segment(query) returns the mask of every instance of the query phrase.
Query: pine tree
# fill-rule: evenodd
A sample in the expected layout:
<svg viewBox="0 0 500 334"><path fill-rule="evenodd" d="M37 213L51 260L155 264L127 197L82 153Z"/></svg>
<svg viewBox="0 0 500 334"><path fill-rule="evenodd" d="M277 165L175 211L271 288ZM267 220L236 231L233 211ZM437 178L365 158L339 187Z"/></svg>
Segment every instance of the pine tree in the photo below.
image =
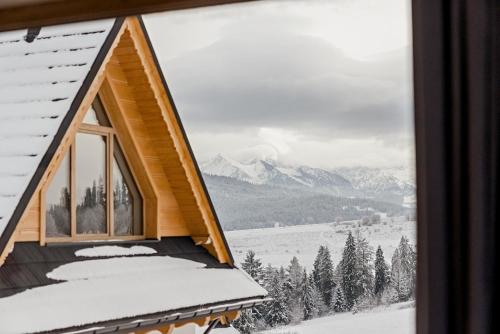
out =
<svg viewBox="0 0 500 334"><path fill-rule="evenodd" d="M318 253L313 266L313 273L312 273L315 284L318 291L321 295L323 301L326 306L330 307L333 291L336 285L334 279L333 266L329 250L326 246L320 246Z"/></svg>
<svg viewBox="0 0 500 334"><path fill-rule="evenodd" d="M70 204L70 193L67 187L64 187L61 191L59 203L60 206L64 208L68 208Z"/></svg>
<svg viewBox="0 0 500 334"><path fill-rule="evenodd" d="M97 188L96 201L95 203L100 205L104 207L106 206L106 195L105 190L104 181L102 177L99 177L99 182Z"/></svg>
<svg viewBox="0 0 500 334"><path fill-rule="evenodd" d="M407 300L413 297L415 292L416 282L416 252L409 242L409 240L406 236L402 236L399 247L400 249L401 265L406 275L407 285L408 289L406 299Z"/></svg>
<svg viewBox="0 0 500 334"><path fill-rule="evenodd" d="M375 276L374 291L374 295L380 298L386 288L389 281L388 266L385 260L383 252L380 245L379 245L376 252L375 267Z"/></svg>
<svg viewBox="0 0 500 334"><path fill-rule="evenodd" d="M261 260L257 258L255 253L253 250L249 250L242 265L242 269L250 275L256 282L262 286L267 290L270 291L270 285L265 283L270 282L273 277L276 276L276 270L269 264L264 271ZM265 305L259 305L252 309L253 324L255 325L258 320L262 319L262 317L265 312Z"/></svg>
<svg viewBox="0 0 500 334"><path fill-rule="evenodd" d="M326 305L330 306L333 294L336 284L334 280L333 265L330 253L328 248L326 246L324 254L323 265L321 279L322 291L323 299Z"/></svg>
<svg viewBox="0 0 500 334"><path fill-rule="evenodd" d="M271 290L273 286L272 286L274 278L278 276L278 270L275 268L270 264L269 264L264 268L263 275L262 284L264 288L268 291L270 291Z"/></svg>
<svg viewBox="0 0 500 334"><path fill-rule="evenodd" d="M98 196L97 192L96 183L94 179L91 193L91 205L92 207L96 205L98 202Z"/></svg>
<svg viewBox="0 0 500 334"><path fill-rule="evenodd" d="M242 269L247 273L258 283L262 285L263 281L263 270L261 260L257 258L255 253L253 250L249 250L242 265Z"/></svg>
<svg viewBox="0 0 500 334"><path fill-rule="evenodd" d="M298 259L294 256L291 261L289 267L288 265L287 271L290 283L294 290L300 290L300 288L304 281L303 272L303 268L300 264Z"/></svg>
<svg viewBox="0 0 500 334"><path fill-rule="evenodd" d="M342 284L342 279L343 275L342 270L342 259L337 265L334 270L334 281L340 284Z"/></svg>
<svg viewBox="0 0 500 334"><path fill-rule="evenodd" d="M287 302L291 315L291 321L295 323L303 319L303 313L302 309L301 300L302 291L305 279L303 275L305 271L301 265L296 257L294 256L286 270L286 280L285 287L287 295Z"/></svg>
<svg viewBox="0 0 500 334"><path fill-rule="evenodd" d="M85 193L83 203L83 207L92 207L93 205L92 193L92 189L89 187L88 186L85 190Z"/></svg>
<svg viewBox="0 0 500 334"><path fill-rule="evenodd" d="M303 282L301 294L301 298L303 313L303 319L308 320L314 318L318 313L318 308L316 300L315 286L313 281L312 276L308 277L306 272L304 269L302 278Z"/></svg>
<svg viewBox="0 0 500 334"><path fill-rule="evenodd" d="M397 301L399 301L400 297L399 297L402 287L400 286L403 280L403 275L401 267L401 259L399 253L399 248L400 247L396 248L393 254L391 261L391 279L390 277L391 286L395 289L397 296Z"/></svg>
<svg viewBox="0 0 500 334"><path fill-rule="evenodd" d="M232 322L232 324L240 333L245 334L249 334L253 333L256 329L255 318L253 313L251 309L247 309L242 311L240 317L236 320Z"/></svg>
<svg viewBox="0 0 500 334"><path fill-rule="evenodd" d="M391 285L397 292L399 301L405 301L409 299L413 296L415 291L416 271L416 253L406 237L402 236L399 246L395 251L392 258L391 275Z"/></svg>
<svg viewBox="0 0 500 334"><path fill-rule="evenodd" d="M286 271L283 266L280 266L279 270L278 271L278 275L279 279L282 284L286 282L287 282L288 276Z"/></svg>
<svg viewBox="0 0 500 334"><path fill-rule="evenodd" d="M271 284L272 288L269 292L269 297L273 299L265 304L265 312L264 318L267 324L272 327L289 324L290 320L290 316L286 301L286 297L282 282L279 275L275 275L272 280Z"/></svg>
<svg viewBox="0 0 500 334"><path fill-rule="evenodd" d="M292 296L293 292L293 288L291 285L291 283L287 272L283 266L280 266L280 267L277 272L277 276L279 283L281 286L284 294L288 312L290 316L292 311L290 307L293 302L293 298ZM292 321L291 317L289 320Z"/></svg>
<svg viewBox="0 0 500 334"><path fill-rule="evenodd" d="M358 283L357 265L356 254L356 246L354 238L351 232L349 232L343 252L343 254L341 262L342 280L341 284L344 295L347 308L349 310L352 308L356 300L358 291L357 285Z"/></svg>
<svg viewBox="0 0 500 334"><path fill-rule="evenodd" d="M269 294L273 290L274 286L273 285L275 281L278 277L278 270L269 263L263 270L262 281L261 285L267 290ZM268 312L269 303L265 303L255 307L254 317L256 318L258 322L261 321L265 322L265 316Z"/></svg>
<svg viewBox="0 0 500 334"><path fill-rule="evenodd" d="M360 305L366 302L370 303L373 291L374 279L373 270L373 249L363 237L358 233L356 244L356 270L357 274L356 291L356 299Z"/></svg>
<svg viewBox="0 0 500 334"><path fill-rule="evenodd" d="M342 288L339 285L335 290L334 297L333 295L332 307L334 311L338 313L347 311L347 307L344 295Z"/></svg>
<svg viewBox="0 0 500 334"><path fill-rule="evenodd" d="M317 288L319 287L320 283L321 262L323 256L325 246L321 245L318 250L315 260L313 264L313 268L312 273L313 279Z"/></svg>

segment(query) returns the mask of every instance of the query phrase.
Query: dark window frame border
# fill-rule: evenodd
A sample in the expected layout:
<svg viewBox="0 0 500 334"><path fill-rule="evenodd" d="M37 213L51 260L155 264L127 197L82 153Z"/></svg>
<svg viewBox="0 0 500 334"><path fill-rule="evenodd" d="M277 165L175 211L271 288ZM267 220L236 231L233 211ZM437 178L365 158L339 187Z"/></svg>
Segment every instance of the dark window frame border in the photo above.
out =
<svg viewBox="0 0 500 334"><path fill-rule="evenodd" d="M499 228L495 226L499 218L500 198L499 193L500 151L499 147L500 121L499 52L500 1L493 0L412 0L413 31L416 153L417 157L418 245L417 334L471 333L478 334L500 332L499 306L494 301L500 298L500 285L495 283L500 265ZM245 2L241 0L132 0L128 1L72 0L44 1L39 0L15 7L0 6L0 31L94 19L191 8L228 3Z"/></svg>
<svg viewBox="0 0 500 334"><path fill-rule="evenodd" d="M500 94L498 64L500 60L498 34L500 11L500 2L496 0L412 0L413 28L415 124L417 169L418 264L417 309L417 334L457 333L496 333L500 332L498 299L499 291L495 269L499 271L499 228L495 226L498 222L500 165L499 158L500 111L498 105Z"/></svg>
<svg viewBox="0 0 500 334"><path fill-rule="evenodd" d="M112 240L116 239L124 241L145 239L145 225L144 196L130 169L130 166L118 140L118 135L109 118L99 95L93 101L92 106L99 124L92 124L83 122L79 125L72 141L64 155L69 156L70 190L70 236L48 236L46 229L46 223L42 223L45 243L56 243L79 242L91 240ZM104 154L106 198L106 233L78 233L77 211L78 206L77 199L77 177L78 173L76 157L78 144L77 139L79 134L98 136L104 138L105 156ZM129 190L133 188L131 192L134 199L133 211L133 234L116 234L115 228L114 185L114 173L113 169L115 162ZM52 178L41 189L43 201L46 197L45 195L52 182ZM40 209L46 211L46 202ZM85 113L91 112L89 108ZM47 215L44 211L41 215ZM57 170L62 166L58 165Z"/></svg>

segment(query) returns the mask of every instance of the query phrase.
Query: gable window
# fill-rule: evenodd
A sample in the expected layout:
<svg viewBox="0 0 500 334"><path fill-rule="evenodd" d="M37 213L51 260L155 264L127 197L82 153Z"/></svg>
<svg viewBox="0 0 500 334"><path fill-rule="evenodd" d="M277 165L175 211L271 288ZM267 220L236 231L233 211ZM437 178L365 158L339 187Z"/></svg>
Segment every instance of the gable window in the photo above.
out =
<svg viewBox="0 0 500 334"><path fill-rule="evenodd" d="M74 140L49 184L45 193L45 216L46 238L50 240L70 238L83 239L89 238L124 237L131 237L143 235L142 216L142 200L139 190L129 169L124 155L117 141L115 132L100 101L97 97L92 106L85 115Z"/></svg>

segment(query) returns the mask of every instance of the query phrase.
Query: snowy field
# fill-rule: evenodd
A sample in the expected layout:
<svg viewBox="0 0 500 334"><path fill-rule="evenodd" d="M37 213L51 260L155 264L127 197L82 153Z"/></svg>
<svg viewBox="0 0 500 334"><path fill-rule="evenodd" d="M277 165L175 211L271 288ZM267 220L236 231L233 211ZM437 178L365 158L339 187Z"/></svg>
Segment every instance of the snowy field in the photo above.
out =
<svg viewBox="0 0 500 334"><path fill-rule="evenodd" d="M385 259L389 264L395 249L398 245L402 235L406 235L413 245L416 241L416 225L414 221L409 222L402 218L396 219L384 218L381 223L370 226L357 227L358 222L346 222L270 228L232 231L226 231L225 234L233 254L237 263L241 263L249 249L255 250L258 258L262 259L263 265L271 264L275 266L287 266L293 256L297 256L301 264L305 266L310 271L320 245L328 245L335 265L339 262L348 232L356 233L358 229L374 249L380 245L384 252Z"/></svg>
<svg viewBox="0 0 500 334"><path fill-rule="evenodd" d="M411 334L415 333L415 309L411 303L400 303L385 307L381 307L368 311L355 314L349 313L340 314L301 322L300 324L279 329L275 329L259 333L266 334L358 334L362 333L379 334Z"/></svg>

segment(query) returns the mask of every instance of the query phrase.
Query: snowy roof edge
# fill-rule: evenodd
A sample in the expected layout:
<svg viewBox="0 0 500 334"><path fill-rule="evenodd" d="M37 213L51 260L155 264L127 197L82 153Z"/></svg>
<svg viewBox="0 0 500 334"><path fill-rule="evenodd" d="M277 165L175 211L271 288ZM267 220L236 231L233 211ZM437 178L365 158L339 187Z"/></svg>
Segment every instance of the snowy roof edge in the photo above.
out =
<svg viewBox="0 0 500 334"><path fill-rule="evenodd" d="M144 331L156 329L160 325L165 325L177 322L183 320L193 319L222 314L233 311L239 311L257 306L271 300L269 297L264 296L256 298L254 297L240 299L223 301L219 303L214 303L164 312L160 312L153 314L139 315L129 318L127 323L123 323L123 319L118 319L67 328L57 329L49 332L55 334L61 333L76 332L80 334L94 334L114 332L119 332L128 333L131 329Z"/></svg>
<svg viewBox="0 0 500 334"><path fill-rule="evenodd" d="M4 229L0 234L0 253L2 253L7 245L32 196L41 180L64 136L85 96L111 47L125 19L126 18L117 18L114 23L92 64L83 82L75 96L54 137L28 184L10 217Z"/></svg>

